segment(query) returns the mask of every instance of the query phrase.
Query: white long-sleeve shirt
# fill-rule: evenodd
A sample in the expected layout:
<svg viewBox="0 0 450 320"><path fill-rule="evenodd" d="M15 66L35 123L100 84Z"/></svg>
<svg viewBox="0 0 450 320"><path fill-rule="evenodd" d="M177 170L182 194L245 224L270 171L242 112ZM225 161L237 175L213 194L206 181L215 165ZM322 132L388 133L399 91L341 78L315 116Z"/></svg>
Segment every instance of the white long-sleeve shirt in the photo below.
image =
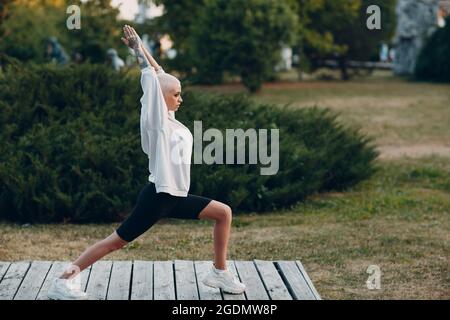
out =
<svg viewBox="0 0 450 320"><path fill-rule="evenodd" d="M150 66L141 70L141 83L143 94L140 101L141 105L140 127L141 133L141 143L143 151L148 155L149 163L149 181L155 183L156 191L168 193L175 196L187 197L190 185L190 166L193 142L193 137L189 129L180 122L176 120L173 111L168 111L160 85L157 77L157 73L164 73L162 67L156 72L154 68Z"/></svg>

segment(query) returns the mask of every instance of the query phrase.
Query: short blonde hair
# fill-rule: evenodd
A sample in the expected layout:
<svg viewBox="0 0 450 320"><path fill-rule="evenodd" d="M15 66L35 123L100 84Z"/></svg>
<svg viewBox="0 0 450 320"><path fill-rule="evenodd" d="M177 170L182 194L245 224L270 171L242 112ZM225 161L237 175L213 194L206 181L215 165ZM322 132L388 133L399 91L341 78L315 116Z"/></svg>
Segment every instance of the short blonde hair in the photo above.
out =
<svg viewBox="0 0 450 320"><path fill-rule="evenodd" d="M163 94L167 94L169 90L173 89L175 85L176 86L181 86L181 82L174 76L170 74L166 73L160 73L157 75Z"/></svg>

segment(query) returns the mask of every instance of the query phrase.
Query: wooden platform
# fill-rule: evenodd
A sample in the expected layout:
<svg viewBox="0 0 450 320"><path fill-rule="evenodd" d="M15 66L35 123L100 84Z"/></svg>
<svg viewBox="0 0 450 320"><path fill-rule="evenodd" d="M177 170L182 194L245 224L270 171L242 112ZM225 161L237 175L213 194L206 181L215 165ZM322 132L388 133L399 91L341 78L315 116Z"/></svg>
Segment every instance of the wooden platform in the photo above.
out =
<svg viewBox="0 0 450 320"><path fill-rule="evenodd" d="M305 300L316 300L321 299L300 261L228 261L228 267L247 287L245 294L235 295L225 293L218 289L205 286L201 281L212 266L212 261L188 261L184 260L166 261L108 261L100 260L81 273L81 284L91 300L247 300L290 300L294 299ZM20 262L0 262L0 300L44 300L48 299L46 295L52 279L58 275L68 266L70 262L34 261L22 261Z"/></svg>

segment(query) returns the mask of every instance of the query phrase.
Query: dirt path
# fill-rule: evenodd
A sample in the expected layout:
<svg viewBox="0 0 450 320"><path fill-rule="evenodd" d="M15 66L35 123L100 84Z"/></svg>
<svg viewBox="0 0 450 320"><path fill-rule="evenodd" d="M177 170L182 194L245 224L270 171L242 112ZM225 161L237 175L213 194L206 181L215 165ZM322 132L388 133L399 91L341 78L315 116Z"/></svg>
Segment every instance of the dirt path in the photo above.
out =
<svg viewBox="0 0 450 320"><path fill-rule="evenodd" d="M450 157L450 146L441 145L425 144L417 144L419 145L401 146L383 146L376 148L380 153L379 159L395 159L406 156L413 158L418 158L434 154L445 157Z"/></svg>

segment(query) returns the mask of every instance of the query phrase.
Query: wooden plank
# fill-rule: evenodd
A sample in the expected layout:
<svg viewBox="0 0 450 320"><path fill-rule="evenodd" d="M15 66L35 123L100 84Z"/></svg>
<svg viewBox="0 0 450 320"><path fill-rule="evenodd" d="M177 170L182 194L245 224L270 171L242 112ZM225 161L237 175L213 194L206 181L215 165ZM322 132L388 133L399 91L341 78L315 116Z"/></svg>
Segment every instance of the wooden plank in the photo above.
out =
<svg viewBox="0 0 450 320"><path fill-rule="evenodd" d="M30 266L30 262L26 261L16 262L11 263L9 267L0 284L0 300L12 300L18 289Z"/></svg>
<svg viewBox="0 0 450 320"><path fill-rule="evenodd" d="M292 300L292 297L289 292L276 268L272 261L253 260L267 291L269 295L272 300Z"/></svg>
<svg viewBox="0 0 450 320"><path fill-rule="evenodd" d="M35 300L43 284L49 270L53 262L47 261L33 261L13 300Z"/></svg>
<svg viewBox="0 0 450 320"><path fill-rule="evenodd" d="M154 300L175 300L175 287L174 283L173 262L171 261L154 261Z"/></svg>
<svg viewBox="0 0 450 320"><path fill-rule="evenodd" d="M246 300L246 293L237 294L233 294L224 292L221 290L223 297L224 300ZM235 261L231 260L229 261L227 261L227 269L228 269L239 279L240 279L238 274L236 270Z"/></svg>
<svg viewBox="0 0 450 320"><path fill-rule="evenodd" d="M132 261L114 261L113 264L107 296L107 300L127 300L129 299L132 264Z"/></svg>
<svg viewBox="0 0 450 320"><path fill-rule="evenodd" d="M138 260L133 262L133 271L130 300L153 300L153 261L142 261Z"/></svg>
<svg viewBox="0 0 450 320"><path fill-rule="evenodd" d="M92 269L92 266L90 266L88 267L82 271L80 276L81 278L81 284L80 286L81 290L85 291L86 293L87 289L87 285L90 277L90 273Z"/></svg>
<svg viewBox="0 0 450 320"><path fill-rule="evenodd" d="M199 300L222 300L221 292L219 288L214 288L204 285L202 281L210 271L213 265L211 261L194 261L195 272L196 274L197 282L199 293Z"/></svg>
<svg viewBox="0 0 450 320"><path fill-rule="evenodd" d="M278 266L282 275L287 282L286 284L292 295L294 299L303 300L315 300L315 297L305 280L299 269L294 261L277 261L276 263Z"/></svg>
<svg viewBox="0 0 450 320"><path fill-rule="evenodd" d="M309 276L305 270L303 266L299 260L297 260L295 261L303 276L310 288L313 294L317 300L321 300L321 297L316 289L313 284Z"/></svg>
<svg viewBox="0 0 450 320"><path fill-rule="evenodd" d="M86 291L89 297L89 300L106 300L107 292L112 265L112 261L98 261L92 266Z"/></svg>
<svg viewBox="0 0 450 320"><path fill-rule="evenodd" d="M6 272L8 269L10 265L10 262L0 262L0 283L3 278L3 277L6 273Z"/></svg>
<svg viewBox="0 0 450 320"><path fill-rule="evenodd" d="M212 267L212 261L188 261L176 260L175 263L168 261L153 262L149 261L118 261L113 263L109 261L100 261L85 270L81 274L81 285L83 290L87 290L90 299L128 299L128 295L131 289L130 298L134 300L173 299L231 300L260 299L266 299L265 294L272 299L322 299L318 293L300 261L279 261L275 262L258 260L250 261L227 261L227 267L231 272L247 285L246 294L235 295L223 292L221 290L205 286L201 281ZM0 262L0 300L11 299L19 300L30 299L47 300L47 292L53 279L60 275L71 263L59 261L53 263L48 261L21 262ZM130 289L130 279L132 284Z"/></svg>
<svg viewBox="0 0 450 320"><path fill-rule="evenodd" d="M248 300L268 300L270 299L268 294L253 262L251 261L235 261L236 267L240 278L242 282L246 285L246 296Z"/></svg>
<svg viewBox="0 0 450 320"><path fill-rule="evenodd" d="M153 261L134 261L133 267L132 286L131 291L131 300L153 300Z"/></svg>
<svg viewBox="0 0 450 320"><path fill-rule="evenodd" d="M175 260L174 263L175 274L175 278L176 300L199 300L198 290L193 261L179 260Z"/></svg>

